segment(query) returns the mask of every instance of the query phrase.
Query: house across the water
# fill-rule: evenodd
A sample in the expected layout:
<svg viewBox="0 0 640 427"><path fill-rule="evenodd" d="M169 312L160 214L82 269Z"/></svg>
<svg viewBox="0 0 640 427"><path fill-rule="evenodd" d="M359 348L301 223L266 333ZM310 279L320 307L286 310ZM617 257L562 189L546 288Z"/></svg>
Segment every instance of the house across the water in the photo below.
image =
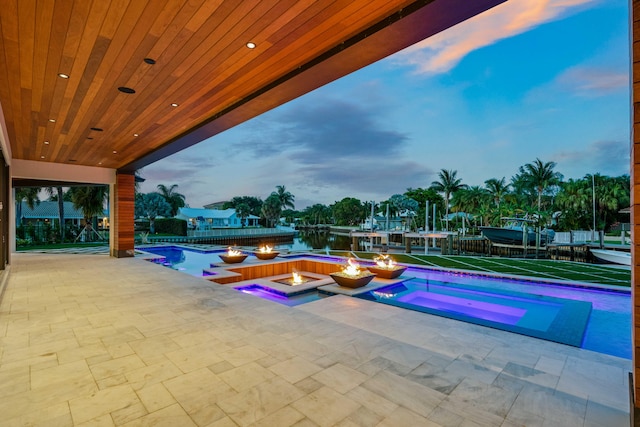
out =
<svg viewBox="0 0 640 427"><path fill-rule="evenodd" d="M188 208L184 207L179 209L176 218L187 220L188 227L192 229L203 230L215 228L241 228L243 225L240 217L237 215L236 210L231 208L222 210L218 209ZM245 226L254 227L259 225L258 222L260 218L254 215L250 215L244 219Z"/></svg>

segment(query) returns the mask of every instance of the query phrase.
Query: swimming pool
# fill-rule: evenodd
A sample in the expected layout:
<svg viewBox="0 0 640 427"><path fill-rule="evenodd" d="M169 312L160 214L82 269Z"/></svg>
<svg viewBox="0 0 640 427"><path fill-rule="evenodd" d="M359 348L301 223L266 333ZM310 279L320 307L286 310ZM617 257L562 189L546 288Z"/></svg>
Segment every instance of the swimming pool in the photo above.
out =
<svg viewBox="0 0 640 427"><path fill-rule="evenodd" d="M410 279L402 283L385 287L359 295L357 297L400 307L464 321L574 346L581 346L592 308L592 303L518 292L499 290L432 280Z"/></svg>
<svg viewBox="0 0 640 427"><path fill-rule="evenodd" d="M513 299L515 294L520 294L551 298L544 302L545 308L538 311L536 316L526 316L523 322L534 330L543 328L545 324L556 322L554 329L556 334L582 334L581 343L575 344L582 348L616 356L631 359L631 313L630 292L617 292L597 289L590 287L577 287L524 280L503 279L489 276L433 270L422 268L411 267L405 272L405 276L412 277L411 284L432 283L442 287L444 282L451 288L471 290L505 296ZM225 250L206 251L176 247L143 248L143 250L159 255L158 263L191 275L202 276L204 269L209 267L211 263L222 262L217 255ZM572 311L553 304L553 298L586 303L592 306L582 333L571 323L580 323L583 315L576 317L570 315ZM491 306L476 303L477 313L488 313ZM468 296L473 294L468 292L463 296L459 294L453 296L467 301L457 301L458 305L473 300ZM586 305L562 303L567 306L580 307L576 313L584 313ZM342 259L333 257L319 256L314 258L336 261ZM516 307L511 319L515 321L518 311L523 307ZM496 301L480 301L496 305L504 304L504 297L500 304ZM254 289L254 294L259 294L263 291ZM549 315L543 319L540 313ZM408 303L403 308L411 308ZM456 300L449 299L449 304Z"/></svg>
<svg viewBox="0 0 640 427"><path fill-rule="evenodd" d="M157 258L152 258L151 261L188 274L199 277L208 275L202 271L210 266L213 263L221 263L223 262L219 255L227 252L224 250L202 250L172 246L164 246L160 247L145 247L140 249L158 256Z"/></svg>

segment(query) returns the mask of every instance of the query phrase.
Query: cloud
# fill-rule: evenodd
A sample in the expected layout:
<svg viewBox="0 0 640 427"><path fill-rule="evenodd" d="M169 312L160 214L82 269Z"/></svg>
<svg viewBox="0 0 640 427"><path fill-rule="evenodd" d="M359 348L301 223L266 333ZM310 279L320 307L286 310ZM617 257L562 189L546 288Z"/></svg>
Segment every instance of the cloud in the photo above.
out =
<svg viewBox="0 0 640 427"><path fill-rule="evenodd" d="M330 163L319 163L299 168L296 173L301 179L301 185L307 188L318 188L327 187L340 188L343 194L388 195L404 191L407 187L418 187L420 182L425 186L429 185L428 177L434 174L430 167L414 161L403 159L396 159L382 156L376 159L372 158L364 158L354 162L344 159L338 159Z"/></svg>
<svg viewBox="0 0 640 427"><path fill-rule="evenodd" d="M629 77L628 73L609 69L579 66L568 69L557 78L555 83L561 88L568 91L573 92L581 96L595 96L606 95L621 90L626 90L629 86Z"/></svg>
<svg viewBox="0 0 640 427"><path fill-rule="evenodd" d="M628 141L616 140L603 140L592 142L581 150L561 151L552 157L558 164L558 170L562 169L564 175L576 178L581 177L589 173L600 173L612 176L618 176L624 174L629 174L630 166L630 149Z"/></svg>
<svg viewBox="0 0 640 427"><path fill-rule="evenodd" d="M447 30L433 36L406 49L398 54L397 58L402 62L414 66L418 73L439 73L446 72L454 67L469 53L503 39L518 35L544 23L558 19L583 6L593 3L599 0L510 0Z"/></svg>
<svg viewBox="0 0 640 427"><path fill-rule="evenodd" d="M270 181L269 176L274 174L290 188L300 188L303 193L319 192L339 188L343 194L365 194L369 197L387 192L396 193L410 186L416 186L416 180L425 180L430 171L427 167L411 159L411 153L407 153L410 141L409 135L392 129L392 123L385 115L389 104L372 90L368 98L370 102L356 103L348 99L339 99L332 97L316 96L303 102L294 102L251 123L249 132L240 145L245 153L250 152L254 159L259 159L265 169L251 173L261 181Z"/></svg>
<svg viewBox="0 0 640 427"><path fill-rule="evenodd" d="M274 114L252 124L248 137L241 144L243 151L252 151L256 158L278 155L286 152L289 159L306 165L332 162L338 159L351 159L355 161L365 158L400 155L410 139L406 134L388 128L390 124L385 118L383 112L385 108L384 103L363 105L348 101L324 97L318 97L314 100L305 99L304 103L291 104Z"/></svg>

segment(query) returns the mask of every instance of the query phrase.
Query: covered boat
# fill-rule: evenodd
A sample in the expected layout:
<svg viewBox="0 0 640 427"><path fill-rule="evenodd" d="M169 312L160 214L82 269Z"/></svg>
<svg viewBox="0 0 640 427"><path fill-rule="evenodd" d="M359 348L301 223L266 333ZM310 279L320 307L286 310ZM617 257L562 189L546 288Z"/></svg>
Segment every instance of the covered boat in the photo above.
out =
<svg viewBox="0 0 640 427"><path fill-rule="evenodd" d="M528 246L536 246L536 232L535 225L536 221L528 218L519 218L502 218L505 224L501 227L483 226L479 227L484 237L497 244L520 245L526 244ZM555 231L545 228L540 231L540 245L545 245L553 241Z"/></svg>

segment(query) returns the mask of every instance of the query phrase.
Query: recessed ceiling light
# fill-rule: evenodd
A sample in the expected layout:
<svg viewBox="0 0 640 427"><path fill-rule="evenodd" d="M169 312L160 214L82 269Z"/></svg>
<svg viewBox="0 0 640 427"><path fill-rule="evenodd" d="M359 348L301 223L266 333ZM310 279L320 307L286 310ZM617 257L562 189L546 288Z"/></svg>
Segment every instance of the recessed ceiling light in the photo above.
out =
<svg viewBox="0 0 640 427"><path fill-rule="evenodd" d="M136 133L133 134L134 137L138 137L140 135Z"/></svg>
<svg viewBox="0 0 640 427"><path fill-rule="evenodd" d="M256 46L257 45L253 42L249 42L245 44L247 45L246 46L250 49L254 49Z"/></svg>
<svg viewBox="0 0 640 427"><path fill-rule="evenodd" d="M118 90L124 93L130 94L134 94L135 92L135 90L131 88L127 87L118 87Z"/></svg>
<svg viewBox="0 0 640 427"><path fill-rule="evenodd" d="M117 151L115 150L113 150L113 154L117 154Z"/></svg>
<svg viewBox="0 0 640 427"><path fill-rule="evenodd" d="M43 159L46 157L43 155L41 155L40 158Z"/></svg>
<svg viewBox="0 0 640 427"><path fill-rule="evenodd" d="M57 121L54 119L49 119L49 122L54 123Z"/></svg>
<svg viewBox="0 0 640 427"><path fill-rule="evenodd" d="M180 105L176 103L175 103L173 103L169 104L173 107L176 107Z"/></svg>
<svg viewBox="0 0 640 427"><path fill-rule="evenodd" d="M45 146L46 145L49 145L51 143L48 141L44 141Z"/></svg>
<svg viewBox="0 0 640 427"><path fill-rule="evenodd" d="M63 73L59 73L58 76L64 79L68 79L69 77L69 75Z"/></svg>
<svg viewBox="0 0 640 427"><path fill-rule="evenodd" d="M93 140L93 137L88 137L85 139L89 140Z"/></svg>
<svg viewBox="0 0 640 427"><path fill-rule="evenodd" d="M102 165L102 162L99 162L98 165Z"/></svg>
<svg viewBox="0 0 640 427"><path fill-rule="evenodd" d="M89 128L94 131L102 132L104 130L101 128L93 127Z"/></svg>
<svg viewBox="0 0 640 427"><path fill-rule="evenodd" d="M150 58L144 58L144 62L151 65L155 64L157 62L154 59Z"/></svg>

